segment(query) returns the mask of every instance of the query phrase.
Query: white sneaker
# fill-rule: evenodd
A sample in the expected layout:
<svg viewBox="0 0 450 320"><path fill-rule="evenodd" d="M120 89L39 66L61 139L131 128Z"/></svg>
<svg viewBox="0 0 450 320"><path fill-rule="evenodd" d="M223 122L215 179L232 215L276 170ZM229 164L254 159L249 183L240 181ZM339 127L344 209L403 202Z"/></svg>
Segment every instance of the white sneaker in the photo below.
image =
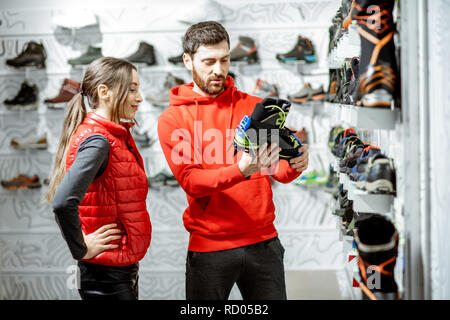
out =
<svg viewBox="0 0 450 320"><path fill-rule="evenodd" d="M183 14L183 18L177 19L181 22L190 25L195 24L202 21L216 21L222 23L225 19L224 11L222 6L217 2L213 0L199 0L198 5L194 7L191 11Z"/></svg>
<svg viewBox="0 0 450 320"><path fill-rule="evenodd" d="M96 25L98 23L97 18L92 11L88 10L76 10L64 11L66 10L58 11L53 15L52 20L53 24L62 27L70 29L74 29L81 28L92 25Z"/></svg>

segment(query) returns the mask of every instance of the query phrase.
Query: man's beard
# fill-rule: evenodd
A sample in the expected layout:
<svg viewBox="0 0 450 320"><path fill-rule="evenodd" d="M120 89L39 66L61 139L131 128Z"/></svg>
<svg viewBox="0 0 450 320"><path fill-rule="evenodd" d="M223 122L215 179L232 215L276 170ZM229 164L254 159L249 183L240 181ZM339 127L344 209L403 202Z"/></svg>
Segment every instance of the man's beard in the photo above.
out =
<svg viewBox="0 0 450 320"><path fill-rule="evenodd" d="M220 76L218 77L214 76L210 77L207 81L204 81L197 72L195 68L196 67L193 67L192 72L193 76L193 80L198 87L204 92L210 95L217 95L223 92L225 85L225 83L226 77ZM211 82L210 78L213 79L222 79L222 81L221 85L212 85Z"/></svg>

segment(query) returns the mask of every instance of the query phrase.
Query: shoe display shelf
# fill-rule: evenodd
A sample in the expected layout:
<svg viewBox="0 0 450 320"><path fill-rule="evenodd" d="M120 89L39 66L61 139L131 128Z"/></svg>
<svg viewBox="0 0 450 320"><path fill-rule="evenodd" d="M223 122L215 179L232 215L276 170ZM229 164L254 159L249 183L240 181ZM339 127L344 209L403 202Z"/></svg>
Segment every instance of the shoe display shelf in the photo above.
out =
<svg viewBox="0 0 450 320"><path fill-rule="evenodd" d="M333 121L343 123L351 127L355 127L359 129L377 130L394 130L399 119L400 115L400 110L397 108L385 108L365 107L350 105L340 104L325 102L323 108L325 113L329 114Z"/></svg>
<svg viewBox="0 0 450 320"><path fill-rule="evenodd" d="M344 277L343 281L338 281L342 296L352 300L361 300L361 291L359 287L359 272L357 264L358 255L353 236L345 234L345 230L342 225L342 217L336 215L336 228L338 232L338 238L342 246L342 251L343 267L342 272ZM331 212L341 209L339 203L331 201L330 208Z"/></svg>
<svg viewBox="0 0 450 320"><path fill-rule="evenodd" d="M355 22L349 26L348 31L342 35L341 39L337 42L336 46L332 49L328 56L328 61L327 61L329 69L337 69L341 68L344 63L344 60L350 58L359 57L361 53L361 44L360 37L358 32L358 28Z"/></svg>
<svg viewBox="0 0 450 320"><path fill-rule="evenodd" d="M282 65L291 70L295 71L299 74L304 76L319 75L327 75L328 73L328 69L323 69L319 68L319 66L318 62L308 63L305 61L302 60L298 61L288 61L281 63Z"/></svg>
<svg viewBox="0 0 450 320"><path fill-rule="evenodd" d="M184 65L175 65L171 64L161 65L149 65L138 63L133 63L137 68L139 72L148 73L184 73L188 74L191 72L187 69L186 69Z"/></svg>
<svg viewBox="0 0 450 320"><path fill-rule="evenodd" d="M260 63L256 63L250 64L245 61L234 61L230 63L230 70L238 74L255 74L260 73L263 68L266 71L277 71L281 69L286 69L294 72L302 76L323 76L328 75L329 71L328 69L319 66L318 62L310 63L303 61L288 61L283 63L276 61L265 61L263 67ZM173 66L173 71L178 71L185 66Z"/></svg>
<svg viewBox="0 0 450 320"><path fill-rule="evenodd" d="M342 241L342 248L344 260L344 264L343 269L346 279L345 284L348 288L341 288L341 292L349 292L349 298L353 300L361 300L361 291L359 287L359 280L360 282L359 273L357 262L358 260L358 253L355 247L354 240L353 236L345 236L344 234Z"/></svg>
<svg viewBox="0 0 450 320"><path fill-rule="evenodd" d="M11 109L2 104L0 108L0 119L0 125L2 125L3 127L4 121L7 121L3 116L7 117L12 115L14 116L16 120L22 120L32 114L37 115L35 114L39 113L38 109L29 109L22 107L18 107L15 109Z"/></svg>
<svg viewBox="0 0 450 320"><path fill-rule="evenodd" d="M393 216L394 195L388 194L371 194L365 191L361 190L357 188L356 182L350 180L350 178L345 173L340 173L340 181L343 185L343 189L348 190L348 199L353 201L353 209L355 212L370 213L376 213L384 215L390 218Z"/></svg>
<svg viewBox="0 0 450 320"><path fill-rule="evenodd" d="M298 103L292 103L292 107L290 108L295 108L299 110L303 116L315 117L313 116L322 115L324 112L324 102L322 101L304 101L306 102Z"/></svg>
<svg viewBox="0 0 450 320"><path fill-rule="evenodd" d="M351 126L360 129L367 129L394 130L396 122L400 114L399 109L388 108L384 108L362 107L350 105L341 105L341 117L342 121L347 123Z"/></svg>
<svg viewBox="0 0 450 320"><path fill-rule="evenodd" d="M33 76L37 76L42 75L47 73L47 70L44 68L39 68L35 66L30 66L17 68L11 67L6 65L4 69L0 71L0 76L19 75L17 74L24 75L24 79L29 79L33 77Z"/></svg>

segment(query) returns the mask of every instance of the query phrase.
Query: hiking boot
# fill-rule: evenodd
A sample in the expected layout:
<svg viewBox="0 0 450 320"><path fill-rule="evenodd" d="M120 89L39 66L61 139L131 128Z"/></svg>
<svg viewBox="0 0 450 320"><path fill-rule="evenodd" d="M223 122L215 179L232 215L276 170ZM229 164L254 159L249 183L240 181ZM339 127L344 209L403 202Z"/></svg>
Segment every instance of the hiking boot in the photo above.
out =
<svg viewBox="0 0 450 320"><path fill-rule="evenodd" d="M378 154L369 159L366 171L367 175L365 188L369 193L380 194L396 194L396 174L393 162L393 159L387 157L381 154Z"/></svg>
<svg viewBox="0 0 450 320"><path fill-rule="evenodd" d="M363 151L361 154L357 159L355 164L351 167L352 163L351 162L347 168L347 173L352 181L357 181L359 180L359 176L365 172L369 159L377 154L381 153L381 152L380 148L373 146L368 146L363 149Z"/></svg>
<svg viewBox="0 0 450 320"><path fill-rule="evenodd" d="M183 52L181 55L170 57L168 59L169 62L175 65L179 65L182 66L184 65L183 56Z"/></svg>
<svg viewBox="0 0 450 320"><path fill-rule="evenodd" d="M258 79L256 82L256 85L252 93L254 95L264 99L269 97L273 98L277 98L278 96L278 86L275 84L271 84L267 81Z"/></svg>
<svg viewBox="0 0 450 320"><path fill-rule="evenodd" d="M7 65L17 68L34 66L41 69L45 68L45 62L47 55L44 46L33 41L31 41L24 44L22 52L16 57L12 59L8 59L6 62Z"/></svg>
<svg viewBox="0 0 450 320"><path fill-rule="evenodd" d="M17 149L46 149L47 147L47 141L46 136L45 134L37 135L35 131L32 131L23 138L19 139L12 139L10 143L12 147L16 148Z"/></svg>
<svg viewBox="0 0 450 320"><path fill-rule="evenodd" d="M343 76L344 74L343 80L344 80L341 91L341 102L345 104L350 104L349 91L351 90L352 70L350 66L350 59L346 59L343 66Z"/></svg>
<svg viewBox="0 0 450 320"><path fill-rule="evenodd" d="M307 132L305 128L301 128L303 129L294 132L295 137L303 144L307 144L308 142L308 136Z"/></svg>
<svg viewBox="0 0 450 320"><path fill-rule="evenodd" d="M76 58L68 59L68 63L73 66L80 65L87 65L99 58L103 57L101 49L102 48L89 46L86 52L84 53L80 56Z"/></svg>
<svg viewBox="0 0 450 320"><path fill-rule="evenodd" d="M79 82L65 78L61 86L60 90L57 96L53 98L44 100L44 104L45 103L49 109L61 109L65 108L67 104L73 97L75 95L79 92L81 84Z"/></svg>
<svg viewBox="0 0 450 320"><path fill-rule="evenodd" d="M337 127L333 127L330 131L328 141L328 145L331 151L332 150L333 150L335 144L339 135L341 135L345 130L340 126L335 126Z"/></svg>
<svg viewBox="0 0 450 320"><path fill-rule="evenodd" d="M337 92L334 103L335 102L340 103L344 103L344 93L348 84L350 76L348 70L349 69L345 67L345 63L340 69L338 69L337 77L338 81Z"/></svg>
<svg viewBox="0 0 450 320"><path fill-rule="evenodd" d="M342 88L344 80L343 79L342 68L340 69L336 69L335 75L336 87L335 93L334 96L330 97L330 102L335 103L339 103L341 102L342 92Z"/></svg>
<svg viewBox="0 0 450 320"><path fill-rule="evenodd" d="M276 57L279 61L284 63L294 61L304 61L310 63L316 62L317 58L315 53L315 49L310 40L299 35L297 42L295 46L292 50L287 53L283 54L277 54Z"/></svg>
<svg viewBox="0 0 450 320"><path fill-rule="evenodd" d="M244 61L248 63L248 64L252 64L257 63L259 59L257 51L257 47L255 41L249 37L239 36L239 41L235 48L230 52L230 61L233 62Z"/></svg>
<svg viewBox="0 0 450 320"><path fill-rule="evenodd" d="M368 147L364 143L358 142L352 144L349 150L346 155L340 162L340 172L343 173L347 173L348 167L352 168L356 163L358 158L360 157L363 152L365 147Z"/></svg>
<svg viewBox="0 0 450 320"><path fill-rule="evenodd" d="M342 23L342 27L345 29L349 29L348 28L352 23L352 14L355 7L355 0L353 0L349 9L346 17Z"/></svg>
<svg viewBox="0 0 450 320"><path fill-rule="evenodd" d="M145 63L148 65L155 65L156 63L154 51L154 47L151 45L145 42L140 42L138 50L134 53L126 58L125 59L133 63Z"/></svg>
<svg viewBox="0 0 450 320"><path fill-rule="evenodd" d="M146 100L150 101L152 104L158 107L168 107L169 104L170 90L174 87L184 84L184 80L181 79L176 77L169 73L166 78L163 89L160 92L150 96L146 96Z"/></svg>
<svg viewBox="0 0 450 320"><path fill-rule="evenodd" d="M312 87L311 87L310 83L305 83L302 89L301 89L296 93L292 95L288 95L288 98L291 102L300 104L309 100L310 95L313 91Z"/></svg>
<svg viewBox="0 0 450 320"><path fill-rule="evenodd" d="M357 103L358 96L358 92L359 68L359 57L355 57L351 59L350 64L350 78L345 94L344 103L349 104L356 105Z"/></svg>
<svg viewBox="0 0 450 320"><path fill-rule="evenodd" d="M360 100L362 106L373 107L391 107L392 102L398 90L398 72L394 40L395 27L393 17L394 0L355 0L353 6L351 13L351 18L357 22L361 41L360 72L360 76L358 90L358 100ZM373 7L378 7L379 9L373 11Z"/></svg>
<svg viewBox="0 0 450 320"><path fill-rule="evenodd" d="M357 229L354 236L355 241L358 252L358 267L361 280L360 287L363 292L363 300L394 300L399 299L398 291L398 287L395 280L394 273L398 252L399 235L394 225L388 220L381 215L373 214L357 223Z"/></svg>
<svg viewBox="0 0 450 320"><path fill-rule="evenodd" d="M9 180L1 180L1 184L4 188L9 190L26 189L30 189L39 188L41 187L41 183L39 181L39 177L36 175L29 177L25 175L19 175Z"/></svg>
<svg viewBox="0 0 450 320"><path fill-rule="evenodd" d="M310 94L308 98L308 101L322 101L324 100L326 95L324 90L323 86L322 86L317 89L313 89Z"/></svg>
<svg viewBox="0 0 450 320"><path fill-rule="evenodd" d="M337 74L336 76L337 70L335 69L330 69L329 74L330 74L329 77L330 80L328 92L326 96L326 101L331 102L335 99L337 92Z"/></svg>
<svg viewBox="0 0 450 320"><path fill-rule="evenodd" d="M32 84L31 85L28 81L24 81L21 85L21 87L19 91L14 98L5 100L4 103L7 108L14 110L22 109L25 110L36 110L38 105L38 89L36 85Z"/></svg>
<svg viewBox="0 0 450 320"><path fill-rule="evenodd" d="M273 142L277 142L281 150L278 156L283 159L290 159L302 155L297 151L302 145L291 130L285 127L285 121L291 105L289 101L280 99L265 98L262 102L256 104L251 117L245 115L240 124L236 129L236 134L234 140L235 153L240 150L250 151L254 155L260 146L266 142L270 145ZM277 131L278 141L275 141L276 137L272 137L272 129Z"/></svg>
<svg viewBox="0 0 450 320"><path fill-rule="evenodd" d="M341 152L342 154L343 145L346 140L347 139L352 136L356 136L356 134L353 128L352 128L347 129L342 131L340 130L336 133L334 143L331 151L336 157L340 158Z"/></svg>
<svg viewBox="0 0 450 320"><path fill-rule="evenodd" d="M345 158L354 144L360 144L363 142L355 135L350 135L345 138L341 146L339 157L341 160Z"/></svg>
<svg viewBox="0 0 450 320"><path fill-rule="evenodd" d="M352 206L349 206L345 208L344 213L342 217L342 231L344 235L348 236L352 236L354 235L354 231L357 215L357 214L352 208Z"/></svg>

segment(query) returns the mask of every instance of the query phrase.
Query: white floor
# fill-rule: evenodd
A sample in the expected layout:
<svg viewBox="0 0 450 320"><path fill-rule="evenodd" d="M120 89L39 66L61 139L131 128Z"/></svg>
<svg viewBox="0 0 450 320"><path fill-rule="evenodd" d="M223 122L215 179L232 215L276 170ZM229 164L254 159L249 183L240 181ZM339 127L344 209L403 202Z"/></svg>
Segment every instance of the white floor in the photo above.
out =
<svg viewBox="0 0 450 320"><path fill-rule="evenodd" d="M342 299L336 275L336 270L328 270L314 271L307 270L303 271L288 271L285 273L287 290L287 296L288 300L340 300Z"/></svg>

